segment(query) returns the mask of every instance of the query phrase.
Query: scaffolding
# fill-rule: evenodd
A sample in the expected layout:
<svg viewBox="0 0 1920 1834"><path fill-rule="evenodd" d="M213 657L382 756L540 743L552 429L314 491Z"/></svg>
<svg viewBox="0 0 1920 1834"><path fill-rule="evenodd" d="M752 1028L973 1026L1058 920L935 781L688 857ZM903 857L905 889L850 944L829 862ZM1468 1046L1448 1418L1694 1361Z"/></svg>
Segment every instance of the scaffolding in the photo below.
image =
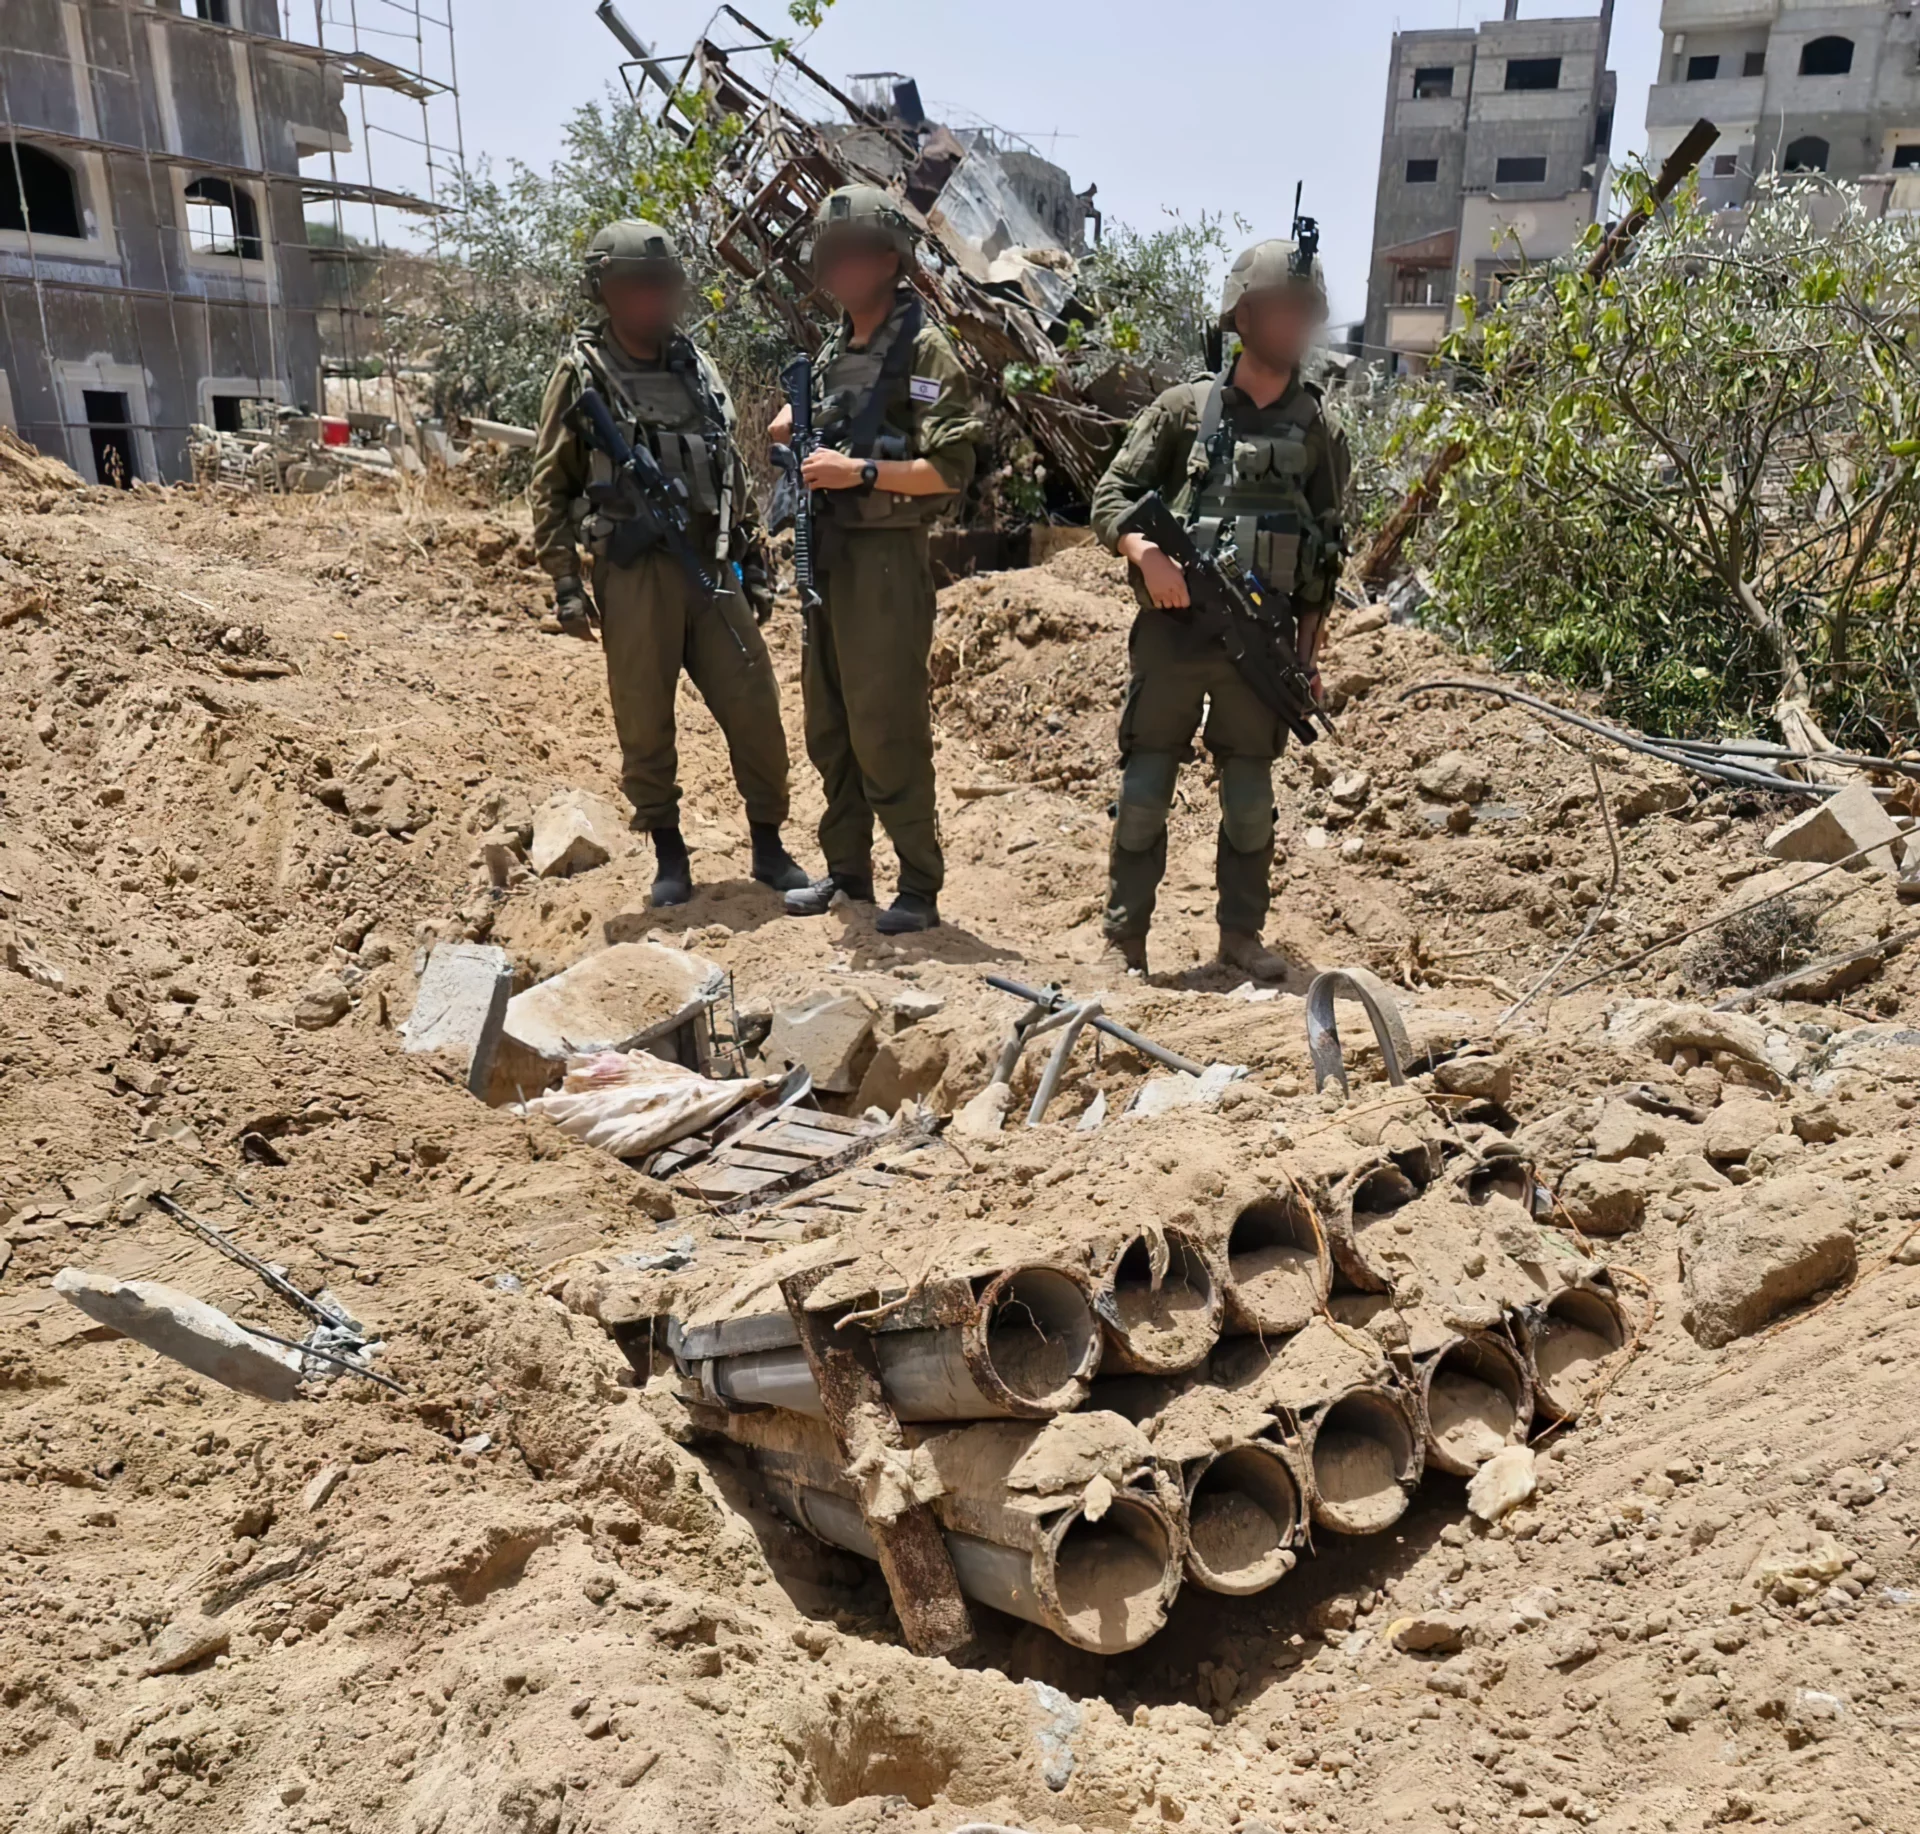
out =
<svg viewBox="0 0 1920 1834"><path fill-rule="evenodd" d="M336 404L376 419L401 413L383 269L393 255L440 256L458 235L465 163L452 0L243 0L178 0L177 7L88 0L21 19L0 50L0 420L101 481L184 476L186 436L194 425L246 401L324 412ZM53 160L73 185L72 201L50 215L37 184Z"/></svg>

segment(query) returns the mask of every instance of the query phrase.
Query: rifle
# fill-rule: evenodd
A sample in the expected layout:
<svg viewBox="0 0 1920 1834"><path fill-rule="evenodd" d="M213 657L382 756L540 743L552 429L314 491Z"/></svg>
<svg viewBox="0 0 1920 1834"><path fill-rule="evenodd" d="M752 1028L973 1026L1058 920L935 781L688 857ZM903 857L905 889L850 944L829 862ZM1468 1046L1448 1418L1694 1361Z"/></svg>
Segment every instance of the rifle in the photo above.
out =
<svg viewBox="0 0 1920 1834"><path fill-rule="evenodd" d="M806 459L824 443L813 421L813 385L811 357L803 352L783 367L780 379L793 415L789 444L774 447L772 457L793 491L793 551L795 584L801 599L803 616L819 608L822 602L815 575L815 522L813 496L801 474Z"/></svg>
<svg viewBox="0 0 1920 1834"><path fill-rule="evenodd" d="M697 592L711 600L718 590L692 539L689 495L684 480L667 478L647 445L629 446L596 388L588 387L581 392L579 406L589 426L589 441L610 459L618 475L613 486L591 486L588 494L601 509L614 507L594 494L600 492L610 499L624 481L632 486L632 499L619 505L634 512L622 518L608 546L607 559L616 566L630 566L650 550L664 544L675 554Z"/></svg>
<svg viewBox="0 0 1920 1834"><path fill-rule="evenodd" d="M1310 279L1317 255L1320 237L1317 218L1303 215L1300 208L1303 196L1304 181L1297 181L1291 237L1296 246L1291 262L1292 273L1302 279Z"/></svg>
<svg viewBox="0 0 1920 1834"><path fill-rule="evenodd" d="M1257 579L1245 571L1230 545L1211 555L1200 550L1185 524L1175 517L1157 493L1148 492L1118 524L1119 535L1138 534L1161 549L1183 572L1191 604L1186 614L1170 613L1199 631L1219 637L1239 672L1258 696L1305 745L1317 737L1315 722L1331 736L1336 728L1314 699L1310 679L1280 621L1286 607L1273 601Z"/></svg>

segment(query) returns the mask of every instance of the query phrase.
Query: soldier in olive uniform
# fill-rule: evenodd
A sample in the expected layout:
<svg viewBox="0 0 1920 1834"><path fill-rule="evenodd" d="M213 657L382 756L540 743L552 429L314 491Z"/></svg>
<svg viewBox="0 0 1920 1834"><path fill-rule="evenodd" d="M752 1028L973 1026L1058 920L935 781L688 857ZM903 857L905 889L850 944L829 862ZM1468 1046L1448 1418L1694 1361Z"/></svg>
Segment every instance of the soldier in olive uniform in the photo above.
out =
<svg viewBox="0 0 1920 1834"><path fill-rule="evenodd" d="M871 850L876 816L901 863L896 901L874 920L884 934L922 931L936 926L944 866L937 824L928 668L935 611L928 530L971 481L983 428L957 354L943 332L926 323L908 277L915 232L886 193L870 187L847 187L823 201L810 258L818 283L846 315L815 361L815 423L825 443L805 460L804 483L815 493L817 582L824 602L809 618L803 675L808 752L822 778L828 804L818 832L828 876L786 897L790 914L824 913L838 892L862 903L874 899ZM790 438L792 412L785 409L769 431L777 442Z"/></svg>
<svg viewBox="0 0 1920 1834"><path fill-rule="evenodd" d="M1230 535L1241 563L1292 604L1301 663L1317 677L1315 658L1343 556L1341 507L1350 465L1345 437L1300 369L1314 330L1327 316L1324 282L1317 257L1300 262L1294 242L1271 239L1240 254L1226 280L1220 322L1241 344L1222 373L1166 390L1137 418L1094 496L1092 521L1099 538L1126 559L1141 608L1130 634L1131 679L1119 727L1122 773L1112 839L1105 935L1130 972L1145 972L1147 934L1166 863L1167 825L1179 770L1199 730L1218 767L1221 814L1216 859L1219 958L1260 979L1281 979L1288 965L1263 946L1275 833L1272 769L1287 730L1241 675L1218 638L1193 632L1182 619L1190 603L1182 571L1156 545L1117 529L1127 512L1151 490L1188 521L1203 549Z"/></svg>
<svg viewBox="0 0 1920 1834"><path fill-rule="evenodd" d="M594 585L626 792L636 827L651 832L658 862L652 904L679 905L692 896L691 866L678 822L675 702L681 670L690 675L723 731L750 825L753 877L783 893L810 882L781 841L789 804L789 763L774 674L760 627L772 607L772 592L751 492L736 445L733 405L713 364L676 327L685 291L685 272L671 237L654 224L622 220L599 231L589 243L581 285L601 311L558 364L546 392L530 487L537 558L553 579L560 629L590 639L590 604L580 577L577 543L594 555ZM646 443L669 478L684 482L692 512L690 535L719 591L709 598L694 586L680 558L662 544L619 566L607 559L621 522L634 513L633 487L589 441L578 403L585 388L595 387L631 444Z"/></svg>

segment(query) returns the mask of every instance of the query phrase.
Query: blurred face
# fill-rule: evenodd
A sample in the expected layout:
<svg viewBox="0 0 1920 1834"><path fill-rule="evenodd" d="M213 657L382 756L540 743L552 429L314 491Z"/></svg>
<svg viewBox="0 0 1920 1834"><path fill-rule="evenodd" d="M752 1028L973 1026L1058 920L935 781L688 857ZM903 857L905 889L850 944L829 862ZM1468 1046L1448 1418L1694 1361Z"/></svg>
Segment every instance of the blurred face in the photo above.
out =
<svg viewBox="0 0 1920 1834"><path fill-rule="evenodd" d="M666 339L677 323L685 293L685 279L677 273L665 271L655 275L610 274L601 281L601 302L618 337L627 343L656 344Z"/></svg>
<svg viewBox="0 0 1920 1834"><path fill-rule="evenodd" d="M1306 287L1284 287L1252 294L1241 300L1235 310L1235 327L1245 347L1266 364L1278 370L1297 366L1305 355L1323 315L1315 295Z"/></svg>
<svg viewBox="0 0 1920 1834"><path fill-rule="evenodd" d="M837 304L851 313L870 308L892 294L900 276L900 256L887 238L862 231L841 231L824 236L817 247L814 269L819 285Z"/></svg>

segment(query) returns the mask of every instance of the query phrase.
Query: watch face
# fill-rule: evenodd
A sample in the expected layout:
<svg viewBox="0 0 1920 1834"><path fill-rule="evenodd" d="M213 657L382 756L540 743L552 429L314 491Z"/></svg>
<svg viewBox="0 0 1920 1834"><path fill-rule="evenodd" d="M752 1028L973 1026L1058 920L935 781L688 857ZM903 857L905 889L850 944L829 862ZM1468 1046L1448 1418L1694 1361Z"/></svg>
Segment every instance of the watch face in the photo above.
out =
<svg viewBox="0 0 1920 1834"><path fill-rule="evenodd" d="M862 479L864 483L870 486L876 483L878 474L877 464L869 460L862 466Z"/></svg>

